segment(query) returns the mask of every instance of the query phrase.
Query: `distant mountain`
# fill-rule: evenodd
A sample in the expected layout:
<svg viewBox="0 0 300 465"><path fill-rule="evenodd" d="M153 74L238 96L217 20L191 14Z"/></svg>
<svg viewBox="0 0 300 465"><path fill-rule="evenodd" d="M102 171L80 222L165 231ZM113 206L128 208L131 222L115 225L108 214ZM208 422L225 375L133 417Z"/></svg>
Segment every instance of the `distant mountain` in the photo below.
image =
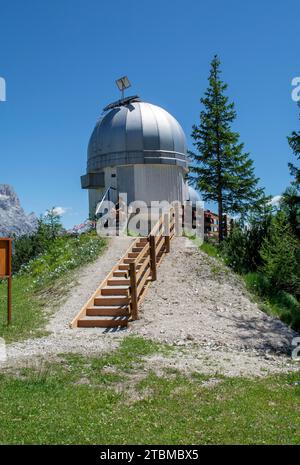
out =
<svg viewBox="0 0 300 465"><path fill-rule="evenodd" d="M0 237L11 237L14 235L19 236L33 233L37 228L37 217L32 213L27 216L20 204L19 198L11 186L4 184L0 184Z"/></svg>

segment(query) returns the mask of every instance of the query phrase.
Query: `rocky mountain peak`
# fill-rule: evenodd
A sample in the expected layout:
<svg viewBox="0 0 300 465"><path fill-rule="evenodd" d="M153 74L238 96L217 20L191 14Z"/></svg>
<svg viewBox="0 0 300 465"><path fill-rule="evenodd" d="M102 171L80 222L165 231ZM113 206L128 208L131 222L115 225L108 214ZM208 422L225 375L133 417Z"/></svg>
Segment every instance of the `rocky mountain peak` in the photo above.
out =
<svg viewBox="0 0 300 465"><path fill-rule="evenodd" d="M11 237L15 235L20 236L26 234L32 234L37 228L37 217L32 213L29 215L26 214L21 206L20 201L12 186L5 184L0 184L0 236L4 237L5 236Z"/></svg>

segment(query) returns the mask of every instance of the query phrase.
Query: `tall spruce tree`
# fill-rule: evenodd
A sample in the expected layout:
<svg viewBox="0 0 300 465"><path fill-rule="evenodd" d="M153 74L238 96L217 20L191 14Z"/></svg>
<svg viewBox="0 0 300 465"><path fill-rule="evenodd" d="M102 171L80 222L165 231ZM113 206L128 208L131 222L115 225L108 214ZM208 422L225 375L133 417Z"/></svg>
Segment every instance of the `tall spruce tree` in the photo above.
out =
<svg viewBox="0 0 300 465"><path fill-rule="evenodd" d="M226 213L245 214L249 209L253 209L265 200L263 189L258 188L258 179L255 177L253 163L248 154L243 152L244 144L239 142L239 134L232 131L231 126L236 117L234 103L230 103L228 98L224 93L228 86L220 79L220 59L216 56L212 59L209 80L209 85L204 96L200 101L204 107L200 114L200 125L193 125L192 137L198 153L190 152L193 162L190 168L191 172L190 178L195 186L201 191L204 201L215 201L218 205L219 227L219 242L223 240L224 236L223 215Z"/></svg>
<svg viewBox="0 0 300 465"><path fill-rule="evenodd" d="M288 142L294 154L299 161L300 159L300 130L299 132L293 131L291 135L288 138ZM290 172L294 177L294 183L298 189L299 187L300 189L300 168L291 163L289 163ZM298 105L300 109L300 101Z"/></svg>

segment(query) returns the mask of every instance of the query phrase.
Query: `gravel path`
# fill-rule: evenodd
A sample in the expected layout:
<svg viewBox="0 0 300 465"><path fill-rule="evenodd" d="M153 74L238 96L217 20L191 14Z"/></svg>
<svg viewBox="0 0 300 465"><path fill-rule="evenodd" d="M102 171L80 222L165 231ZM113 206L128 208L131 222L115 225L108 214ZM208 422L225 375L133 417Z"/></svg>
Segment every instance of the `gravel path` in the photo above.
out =
<svg viewBox="0 0 300 465"><path fill-rule="evenodd" d="M199 251L192 242L184 238L176 238L172 241L170 254L165 257L158 271L158 280L151 285L141 308L141 319L131 324L128 330L105 333L100 329L69 329L69 323L111 268L124 253L132 240L131 238L111 238L109 247L102 256L93 263L81 269L75 277L76 281L66 301L52 318L47 328L51 334L45 337L8 345L8 365L18 365L26 363L37 356L50 358L60 353L75 352L92 355L111 350L118 346L122 337L128 334L136 334L174 345L175 349L169 358L159 355L147 358L147 367L158 372L165 367L172 367L184 371L199 371L205 373L220 373L231 376L241 375L252 376L285 371L299 368L287 354L290 350L292 339L296 334L277 319L267 316L251 300L241 280L216 260Z"/></svg>

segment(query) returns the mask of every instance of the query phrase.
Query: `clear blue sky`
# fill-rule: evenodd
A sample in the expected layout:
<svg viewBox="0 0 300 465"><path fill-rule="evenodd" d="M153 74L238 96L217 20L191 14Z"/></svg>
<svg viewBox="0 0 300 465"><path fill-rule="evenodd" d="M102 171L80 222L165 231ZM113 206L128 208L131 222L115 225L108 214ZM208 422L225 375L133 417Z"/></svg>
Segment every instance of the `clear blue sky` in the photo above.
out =
<svg viewBox="0 0 300 465"><path fill-rule="evenodd" d="M168 0L112 0L0 0L0 75L7 81L7 101L0 104L0 183L13 184L27 212L33 211L39 214L52 206L62 206L69 209L63 220L67 226L80 222L87 216L87 193L80 189L80 175L85 173L87 144L92 129L104 106L119 96L113 80L127 73L134 86L129 93L136 93L146 100L162 106L174 115L183 126L191 148L190 136L192 124L198 122L200 109L199 100L206 88L210 61L216 52L221 57L224 79L229 85L228 93L235 102L238 116L235 126L255 162L256 172L268 194L279 195L290 182L287 162L293 159L285 137L294 129L299 129L298 108L291 98L291 79L300 75L299 44L300 2L291 0L282 2L255 0L248 2L233 0L224 1Z"/></svg>

